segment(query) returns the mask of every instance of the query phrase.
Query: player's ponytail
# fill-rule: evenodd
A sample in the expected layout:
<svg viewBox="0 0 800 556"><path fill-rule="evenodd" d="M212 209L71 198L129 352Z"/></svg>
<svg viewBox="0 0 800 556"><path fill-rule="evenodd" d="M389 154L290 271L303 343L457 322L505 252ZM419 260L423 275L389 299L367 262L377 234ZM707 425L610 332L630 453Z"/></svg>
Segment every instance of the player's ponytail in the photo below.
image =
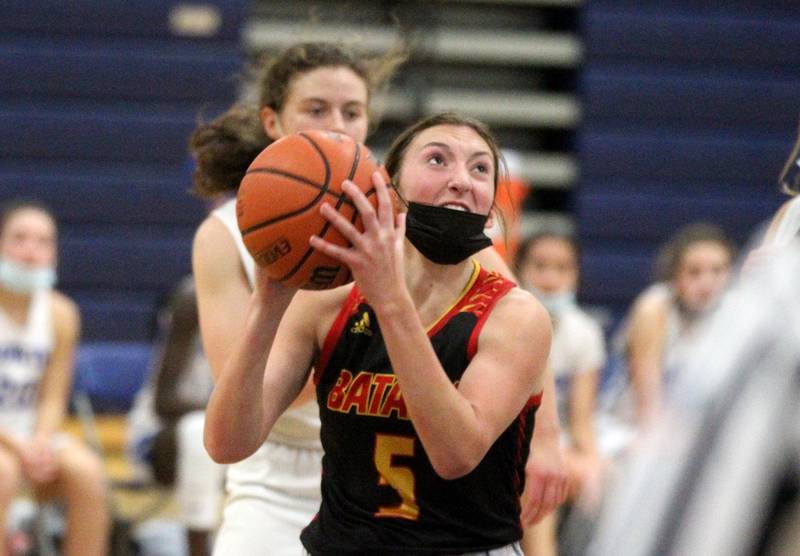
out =
<svg viewBox="0 0 800 556"><path fill-rule="evenodd" d="M240 183L250 163L270 142L263 129L256 106L237 104L209 122L201 123L191 135L189 149L196 162L193 178L193 193L201 197L210 198L222 193L237 191Z"/></svg>

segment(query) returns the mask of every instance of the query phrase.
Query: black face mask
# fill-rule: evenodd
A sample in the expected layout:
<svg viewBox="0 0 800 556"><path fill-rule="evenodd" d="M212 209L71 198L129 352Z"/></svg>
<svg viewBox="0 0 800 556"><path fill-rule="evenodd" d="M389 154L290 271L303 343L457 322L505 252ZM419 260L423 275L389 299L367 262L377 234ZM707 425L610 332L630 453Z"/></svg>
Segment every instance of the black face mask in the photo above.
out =
<svg viewBox="0 0 800 556"><path fill-rule="evenodd" d="M411 202L408 206L406 221L406 237L426 258L438 264L458 264L475 253L491 245L491 240L483 231L489 215L465 212L459 210Z"/></svg>

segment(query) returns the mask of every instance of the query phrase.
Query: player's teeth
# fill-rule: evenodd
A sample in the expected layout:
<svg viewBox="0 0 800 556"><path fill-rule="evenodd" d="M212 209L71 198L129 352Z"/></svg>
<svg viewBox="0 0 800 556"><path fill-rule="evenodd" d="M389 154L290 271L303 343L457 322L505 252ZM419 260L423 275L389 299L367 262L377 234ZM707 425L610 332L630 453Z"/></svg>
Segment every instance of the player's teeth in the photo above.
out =
<svg viewBox="0 0 800 556"><path fill-rule="evenodd" d="M444 208L448 208L465 212L467 211L466 208L460 205L450 204L446 204Z"/></svg>

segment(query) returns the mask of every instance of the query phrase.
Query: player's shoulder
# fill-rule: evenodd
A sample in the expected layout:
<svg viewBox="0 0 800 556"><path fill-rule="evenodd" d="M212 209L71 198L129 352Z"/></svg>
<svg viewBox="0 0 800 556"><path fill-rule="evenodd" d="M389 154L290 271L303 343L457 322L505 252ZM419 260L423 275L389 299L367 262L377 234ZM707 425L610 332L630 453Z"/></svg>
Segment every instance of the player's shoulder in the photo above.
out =
<svg viewBox="0 0 800 556"><path fill-rule="evenodd" d="M196 230L194 237L194 248L212 248L217 244L221 242L226 243L232 242L232 237L225 223L219 218L210 213L201 223Z"/></svg>
<svg viewBox="0 0 800 556"><path fill-rule="evenodd" d="M192 259L195 276L199 281L217 276L225 280L229 279L230 275L240 273L240 260L234 239L224 223L216 217L208 216L200 225L195 233L192 249Z"/></svg>
<svg viewBox="0 0 800 556"><path fill-rule="evenodd" d="M515 285L503 297L499 299L493 312L493 320L498 325L531 330L535 334L544 333L551 334L551 320L547 311L539 300L531 293Z"/></svg>
<svg viewBox="0 0 800 556"><path fill-rule="evenodd" d="M52 290L49 296L49 300L52 317L53 326L57 333L61 335L72 336L77 336L80 330L80 312L77 303L68 296L56 290Z"/></svg>
<svg viewBox="0 0 800 556"><path fill-rule="evenodd" d="M353 289L354 285L351 283L341 286L325 290L298 290L293 301L294 304L309 310L309 314L318 316L333 312L337 312L344 304Z"/></svg>
<svg viewBox="0 0 800 556"><path fill-rule="evenodd" d="M633 303L632 314L632 319L643 318L651 318L666 315L671 309L674 302L674 295L671 289L667 284L659 282L650 286L640 293L635 299Z"/></svg>
<svg viewBox="0 0 800 556"><path fill-rule="evenodd" d="M79 318L79 309L77 304L72 298L61 292L53 289L50 294L50 305L53 313L56 318L75 319Z"/></svg>

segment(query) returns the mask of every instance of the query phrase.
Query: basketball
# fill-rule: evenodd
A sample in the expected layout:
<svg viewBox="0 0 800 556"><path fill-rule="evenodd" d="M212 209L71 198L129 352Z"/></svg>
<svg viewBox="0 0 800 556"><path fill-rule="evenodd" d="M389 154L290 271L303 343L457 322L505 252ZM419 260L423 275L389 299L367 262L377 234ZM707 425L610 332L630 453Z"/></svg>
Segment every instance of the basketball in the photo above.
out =
<svg viewBox="0 0 800 556"><path fill-rule="evenodd" d="M237 197L237 221L245 246L258 265L265 267L270 278L300 289L327 289L343 285L351 280L350 270L345 265L312 248L309 244L310 235L316 235L334 244L347 247L350 243L319 213L320 203L327 202L363 232L360 215L352 202L341 190L342 181L349 179L362 190L373 205L377 207L377 200L370 176L380 167L369 150L345 134L323 131L306 131L279 139L270 145L254 159L240 185Z"/></svg>

